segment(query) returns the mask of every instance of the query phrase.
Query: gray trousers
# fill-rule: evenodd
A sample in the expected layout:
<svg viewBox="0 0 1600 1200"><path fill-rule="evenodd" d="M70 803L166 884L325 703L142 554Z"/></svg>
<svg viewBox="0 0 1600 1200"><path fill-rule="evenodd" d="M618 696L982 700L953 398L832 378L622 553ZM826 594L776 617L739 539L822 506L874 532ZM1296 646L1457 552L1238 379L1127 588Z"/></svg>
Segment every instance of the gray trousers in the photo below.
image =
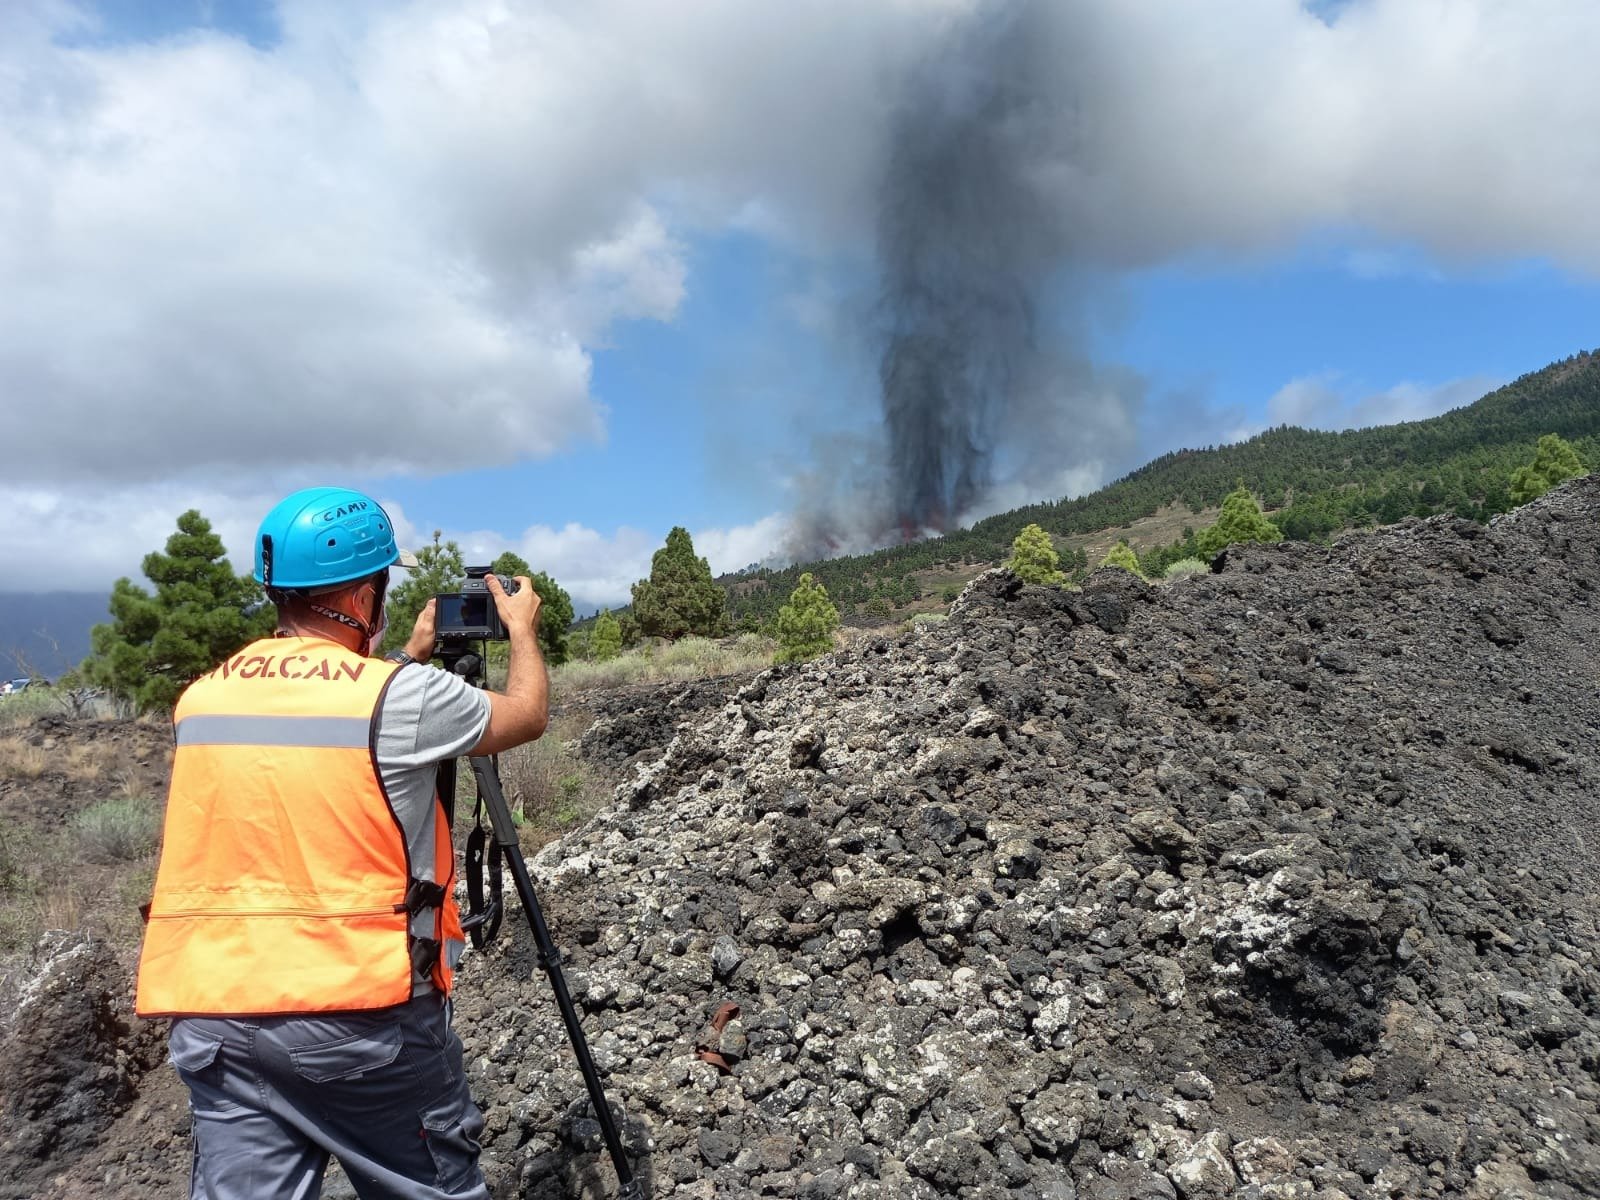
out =
<svg viewBox="0 0 1600 1200"><path fill-rule="evenodd" d="M487 1200L488 1192L477 1163L483 1118L469 1095L460 1040L451 1029L444 997L429 994L394 1008L371 1013L268 1017L174 1019L169 1043L172 1060L191 1094L194 1152L190 1200L316 1200L330 1155L336 1156L361 1200L434 1200L445 1196Z"/></svg>

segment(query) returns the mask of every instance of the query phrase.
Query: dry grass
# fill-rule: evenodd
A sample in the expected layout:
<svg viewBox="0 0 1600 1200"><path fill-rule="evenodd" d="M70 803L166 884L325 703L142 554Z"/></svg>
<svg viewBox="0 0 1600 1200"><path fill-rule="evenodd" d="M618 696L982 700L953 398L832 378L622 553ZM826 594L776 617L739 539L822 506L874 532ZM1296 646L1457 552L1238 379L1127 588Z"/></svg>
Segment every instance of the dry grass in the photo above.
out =
<svg viewBox="0 0 1600 1200"><path fill-rule="evenodd" d="M637 683L676 682L763 670L772 665L777 644L771 639L753 634L744 634L728 641L691 637L663 645L645 644L606 662L574 660L555 669L551 674L552 690L558 695Z"/></svg>
<svg viewBox="0 0 1600 1200"><path fill-rule="evenodd" d="M33 945L41 933L50 929L78 929L84 914L84 900L63 840L8 829L4 852L10 863L0 895L0 951L15 951Z"/></svg>
<svg viewBox="0 0 1600 1200"><path fill-rule="evenodd" d="M148 900L153 886L156 842L141 814L130 825L119 816L109 817L90 808L57 834L6 832L0 843L0 952L15 952L32 946L48 930L85 931L106 938L119 947L136 945L143 929L138 907ZM128 806L129 801L106 801L107 805Z"/></svg>
<svg viewBox="0 0 1600 1200"><path fill-rule="evenodd" d="M125 750L114 742L90 741L75 741L67 745L49 749L30 744L19 736L0 737L0 778L34 780L47 773L62 776L69 784L90 785L107 781L121 782Z"/></svg>
<svg viewBox="0 0 1600 1200"><path fill-rule="evenodd" d="M587 720L576 716L554 721L543 737L500 756L501 780L507 802L520 826L519 839L525 850L530 853L593 814L606 802L609 796L575 752L574 743L587 726Z"/></svg>
<svg viewBox="0 0 1600 1200"><path fill-rule="evenodd" d="M37 931L54 930L77 930L82 926L85 910L84 898L77 883L69 876L57 885L42 892L36 897L33 907Z"/></svg>
<svg viewBox="0 0 1600 1200"><path fill-rule="evenodd" d="M0 896L5 896L20 890L26 882L25 860L21 847L13 844L16 835L4 823L0 823Z"/></svg>
<svg viewBox="0 0 1600 1200"><path fill-rule="evenodd" d="M0 738L0 778L13 779L37 779L49 768L49 756L39 747L31 745L19 737Z"/></svg>
<svg viewBox="0 0 1600 1200"><path fill-rule="evenodd" d="M1086 551L1091 568L1097 567L1117 540L1126 540L1135 551L1140 553L1181 540L1185 528L1200 530L1214 523L1220 513L1220 507L1195 513L1181 502L1162 508L1150 516L1140 518L1123 527L1061 538L1061 543L1072 548Z"/></svg>
<svg viewBox="0 0 1600 1200"><path fill-rule="evenodd" d="M54 758L53 768L61 772L70 783L83 784L96 783L113 776L122 763L125 751L113 743L93 742L84 743L80 742L69 746L65 753Z"/></svg>

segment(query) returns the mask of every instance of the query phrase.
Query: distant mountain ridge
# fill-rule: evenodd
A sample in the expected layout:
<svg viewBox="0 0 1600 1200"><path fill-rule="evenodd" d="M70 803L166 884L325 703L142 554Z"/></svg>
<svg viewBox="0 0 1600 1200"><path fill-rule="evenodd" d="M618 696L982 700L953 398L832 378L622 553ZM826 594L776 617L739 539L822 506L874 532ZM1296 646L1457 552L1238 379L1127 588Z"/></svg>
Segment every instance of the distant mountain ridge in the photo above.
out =
<svg viewBox="0 0 1600 1200"><path fill-rule="evenodd" d="M109 621L109 589L103 592L0 593L0 677L10 678L39 673L51 679L76 666L89 652L91 627Z"/></svg>

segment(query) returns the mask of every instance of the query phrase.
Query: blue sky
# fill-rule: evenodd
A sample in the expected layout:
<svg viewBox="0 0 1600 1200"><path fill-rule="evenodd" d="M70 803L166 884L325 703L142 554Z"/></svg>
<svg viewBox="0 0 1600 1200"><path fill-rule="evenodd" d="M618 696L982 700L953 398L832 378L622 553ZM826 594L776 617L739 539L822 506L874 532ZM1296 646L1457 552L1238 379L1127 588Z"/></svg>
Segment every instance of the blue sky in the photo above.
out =
<svg viewBox="0 0 1600 1200"><path fill-rule="evenodd" d="M1244 0L1128 7L1106 0L1032 7L945 0L777 8L704 0L664 10L641 0L553 3L101 3L70 6L26 0L1 16L0 173L0 269L17 282L0 301L0 387L13 429L0 500L19 518L0 531L0 589L105 588L163 540L184 507L200 507L243 562L256 519L287 489L348 481L379 495L414 542L439 529L479 557L512 547L569 587L581 607L621 602L671 525L685 524L718 570L784 556L808 521L823 520L849 545L869 543L883 477L876 207L913 88L971 63L1001 13L1022 12L1036 59L1001 64L1031 89L1018 178L1041 205L1031 280L1042 352L1064 364L1026 415L999 406L993 474L967 516L1095 487L1178 445L1218 444L1284 421L1332 428L1431 415L1599 341L1598 86L1580 50L1600 32L1600 10L1576 0L1517 14L1487 0L1449 6Z"/></svg>

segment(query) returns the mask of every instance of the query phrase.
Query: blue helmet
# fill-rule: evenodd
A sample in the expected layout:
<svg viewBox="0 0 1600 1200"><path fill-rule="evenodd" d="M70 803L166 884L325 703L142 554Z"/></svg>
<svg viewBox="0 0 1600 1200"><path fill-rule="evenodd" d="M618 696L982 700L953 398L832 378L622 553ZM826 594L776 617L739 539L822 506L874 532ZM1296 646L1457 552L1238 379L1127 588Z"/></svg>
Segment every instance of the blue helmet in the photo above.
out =
<svg viewBox="0 0 1600 1200"><path fill-rule="evenodd" d="M360 492L338 487L316 487L295 492L276 505L260 524L254 547L254 579L274 589L321 589L367 577L400 561L391 520L378 503Z"/></svg>

